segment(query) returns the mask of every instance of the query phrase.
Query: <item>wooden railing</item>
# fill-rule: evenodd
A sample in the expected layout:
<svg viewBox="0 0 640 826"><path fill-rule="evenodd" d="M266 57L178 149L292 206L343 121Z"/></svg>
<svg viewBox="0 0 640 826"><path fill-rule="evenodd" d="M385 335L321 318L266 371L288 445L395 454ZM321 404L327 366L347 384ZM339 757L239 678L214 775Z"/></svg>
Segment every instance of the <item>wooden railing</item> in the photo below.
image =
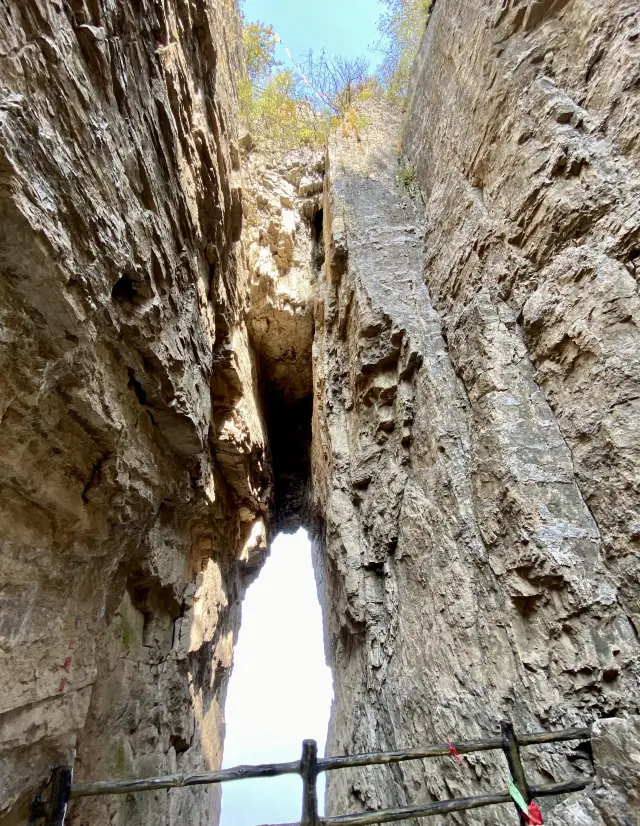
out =
<svg viewBox="0 0 640 826"><path fill-rule="evenodd" d="M326 817L318 815L317 778L323 772L362 766L388 764L404 761L501 749L506 757L513 782L527 804L534 798L563 794L583 789L591 782L589 778L539 786L528 786L520 754L520 747L565 741L590 739L591 728L576 728L559 731L516 735L510 721L502 721L500 738L443 744L386 752L318 758L315 740L304 740L300 760L284 763L243 766L217 771L134 780L111 780L77 784L72 782L72 768L56 767L45 790L33 801L30 824L40 823L44 826L63 826L68 802L81 797L118 794L213 784L244 779L271 777L288 774L300 774L303 785L302 818L294 824L278 824L278 826L365 826L431 816L513 802L512 796L506 792L415 804L403 807ZM521 826L528 822L526 816L516 807Z"/></svg>

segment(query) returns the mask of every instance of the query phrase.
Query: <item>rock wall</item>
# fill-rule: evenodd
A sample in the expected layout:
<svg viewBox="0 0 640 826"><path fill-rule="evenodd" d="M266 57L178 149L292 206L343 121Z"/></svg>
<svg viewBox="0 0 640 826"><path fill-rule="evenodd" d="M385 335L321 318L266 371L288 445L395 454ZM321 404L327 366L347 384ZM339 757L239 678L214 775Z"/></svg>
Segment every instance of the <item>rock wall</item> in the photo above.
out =
<svg viewBox="0 0 640 826"><path fill-rule="evenodd" d="M224 697L243 589L264 555L273 487L254 355L245 318L252 289L241 246L242 207L235 85L242 64L240 25L235 3L138 0L134 2L11 0L0 8L0 531L2 547L0 558L0 823L24 823L28 803L53 764L75 762L75 779L142 776L217 767L221 760ZM89 800L71 808L70 823L216 823L219 804L216 788Z"/></svg>
<svg viewBox="0 0 640 826"><path fill-rule="evenodd" d="M239 20L234 0L7 1L0 10L0 662L0 825L24 823L30 800L55 763L75 764L76 780L144 776L218 767L221 760L224 700L244 589L264 559L271 527L288 530L305 521L315 533L315 556L336 693L327 751L341 753L485 736L507 715L522 729L561 727L638 711L640 601L638 463L640 198L639 18L634 0L533 0L529 2L438 0L416 61L411 102L405 117L372 103L367 128L333 136L326 160L311 151L278 158L252 151L251 138L238 139L235 84L242 67ZM451 759L329 774L328 810L342 812L505 787L503 758L481 752L459 765ZM214 787L83 801L70 809L71 824L217 823L220 793ZM616 823L608 801L630 771L614 754L637 739L630 721L601 723L598 787L553 814L570 822ZM527 769L533 781L568 778L591 770L587 751L570 745L529 750ZM475 823L511 822L514 813L501 809L467 816Z"/></svg>
<svg viewBox="0 0 640 826"><path fill-rule="evenodd" d="M474 323L472 316L485 315L475 307L487 299L498 313L503 305L515 319L517 337L523 341L534 379L548 403L571 455L577 484L597 523L604 561L615 577L626 614L638 624L640 560L637 551L640 508L637 473L638 383L640 376L638 317L639 305L636 259L640 254L639 176L640 119L637 77L640 54L640 14L635 2L574 0L565 3L491 4L479 14L463 3L446 3L434 12L417 62L413 98L404 137L406 153L416 168L427 214L425 275L447 334L456 366L469 390L479 380L465 364L469 361L460 342Z"/></svg>
<svg viewBox="0 0 640 826"><path fill-rule="evenodd" d="M582 792L571 795L554 809L547 823L551 826L630 826L637 823L640 806L640 774L637 769L640 756L640 717L598 720L593 727L591 741L593 750L594 770L594 782Z"/></svg>
<svg viewBox="0 0 640 826"><path fill-rule="evenodd" d="M639 240L638 6L626 2L484 3L438 0L416 63L411 102L402 131L405 159L398 171L396 151L400 119L382 111L359 136L337 136L330 146L324 213L327 265L316 308L313 486L317 512L316 553L336 695L330 728L329 754L488 736L507 715L523 730L563 727L638 710L638 438L638 288L635 263ZM332 813L503 788L508 780L502 757L479 754L458 765L453 759L329 774L328 809ZM586 752L571 746L527 750L530 779L548 782L590 771ZM505 807L465 816L469 821L494 824L514 817ZM416 176L414 198L398 183L397 171L407 184Z"/></svg>
<svg viewBox="0 0 640 826"><path fill-rule="evenodd" d="M309 477L309 452L311 437L312 382L313 300L316 280L323 261L324 249L322 234L322 199L325 159L323 151L305 148L285 153L250 152L245 171L245 194L248 205L246 243L252 281L248 325L255 350L259 355L261 392L264 397L275 487L274 530L295 532L306 517Z"/></svg>

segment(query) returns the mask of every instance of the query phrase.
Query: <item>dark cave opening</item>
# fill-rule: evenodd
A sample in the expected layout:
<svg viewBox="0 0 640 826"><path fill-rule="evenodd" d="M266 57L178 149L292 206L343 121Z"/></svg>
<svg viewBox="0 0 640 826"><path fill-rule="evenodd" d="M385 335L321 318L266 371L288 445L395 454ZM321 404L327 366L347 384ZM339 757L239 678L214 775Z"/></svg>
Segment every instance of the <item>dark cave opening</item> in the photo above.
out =
<svg viewBox="0 0 640 826"><path fill-rule="evenodd" d="M125 274L117 280L112 289L111 294L114 301L119 301L125 303L133 303L138 296L138 291L135 282L132 278Z"/></svg>
<svg viewBox="0 0 640 826"><path fill-rule="evenodd" d="M323 236L323 209L319 208L314 214L310 223L311 239L311 261L312 271L318 273L325 261L325 252Z"/></svg>
<svg viewBox="0 0 640 826"><path fill-rule="evenodd" d="M268 439L271 451L275 490L274 513L274 526L275 532L293 533L307 522L307 508L310 473L311 425L313 398L311 394L292 400L285 397L277 386L267 386L265 396Z"/></svg>
<svg viewBox="0 0 640 826"><path fill-rule="evenodd" d="M290 303L285 291L281 302L256 315L263 325L255 328L260 332L254 341L259 357L259 371L264 413L274 482L273 533L294 533L301 527L309 527L311 519L309 504L311 461L313 394L312 348L314 333L313 302L308 296L297 304ZM305 275L310 287L316 281L325 260L323 225L323 210L317 200L305 215L308 262Z"/></svg>

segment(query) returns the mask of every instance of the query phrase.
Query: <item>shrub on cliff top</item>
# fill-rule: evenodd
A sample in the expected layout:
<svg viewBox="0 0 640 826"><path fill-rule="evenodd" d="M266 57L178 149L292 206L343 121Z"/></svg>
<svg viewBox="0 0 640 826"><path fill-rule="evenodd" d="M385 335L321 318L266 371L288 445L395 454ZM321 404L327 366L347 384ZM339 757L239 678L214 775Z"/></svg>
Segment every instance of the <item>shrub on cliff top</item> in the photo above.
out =
<svg viewBox="0 0 640 826"><path fill-rule="evenodd" d="M243 41L247 74L251 82L259 84L266 78L279 63L275 57L275 49L278 42L278 37L272 26L268 26L259 22L245 24L243 28Z"/></svg>
<svg viewBox="0 0 640 826"><path fill-rule="evenodd" d="M323 144L332 130L340 125L344 133L351 131L357 136L364 123L359 107L362 102L385 91L393 102L401 102L406 96L412 65L426 26L433 0L381 0L386 9L378 24L382 39L383 59L375 78L370 74L365 58L328 57L324 51L315 56L311 50L300 65L285 48L291 68L287 70L275 56L279 38L273 27L260 22L243 22L243 39L247 72L240 84L240 101L243 120L259 142L289 148L305 144Z"/></svg>
<svg viewBox="0 0 640 826"><path fill-rule="evenodd" d="M380 17L379 29L385 44L383 61L379 70L381 81L392 99L400 100L406 96L412 65L419 47L429 16L432 0L382 0L388 11Z"/></svg>
<svg viewBox="0 0 640 826"><path fill-rule="evenodd" d="M362 57L348 58L338 55L334 57L328 57L323 49L317 56L310 50L307 55L304 67L299 69L302 82L307 86L307 95L315 96L317 106L328 109L340 118L344 118L360 97L371 80L366 59Z"/></svg>
<svg viewBox="0 0 640 826"><path fill-rule="evenodd" d="M242 115L246 125L260 142L289 148L305 144L323 144L332 128L341 125L357 134L363 122L357 108L359 102L374 93L376 83L369 74L366 60L362 58L327 57L324 51L317 55L310 51L301 66L285 49L293 69L285 70L281 61L276 60L276 49L279 39L273 27L258 22L248 23L244 22L243 37L247 73L241 81L239 93Z"/></svg>
<svg viewBox="0 0 640 826"><path fill-rule="evenodd" d="M284 148L321 143L325 140L330 127L329 118L324 115L318 115L306 101L298 96L296 79L290 71L283 71L275 74L262 89L252 95L248 107L245 107L244 114L248 124L256 136Z"/></svg>
<svg viewBox="0 0 640 826"><path fill-rule="evenodd" d="M247 72L240 84L239 96L242 116L245 123L258 140L284 148L290 148L304 144L321 143L326 139L330 126L328 113L318 112L301 93L299 81L292 71L282 69L282 62L276 59L275 52L279 39L273 27L259 22L245 23L243 29L243 40Z"/></svg>

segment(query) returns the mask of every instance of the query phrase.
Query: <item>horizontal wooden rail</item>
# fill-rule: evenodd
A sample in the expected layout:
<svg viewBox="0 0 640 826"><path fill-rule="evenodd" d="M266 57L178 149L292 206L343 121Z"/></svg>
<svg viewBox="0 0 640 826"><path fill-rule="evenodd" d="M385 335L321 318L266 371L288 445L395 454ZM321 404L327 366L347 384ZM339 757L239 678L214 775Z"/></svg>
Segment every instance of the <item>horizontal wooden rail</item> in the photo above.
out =
<svg viewBox="0 0 640 826"><path fill-rule="evenodd" d="M450 743L386 752L369 753L318 759L318 771L328 771L342 768L391 763L409 760L446 756L450 756ZM588 739L591 735L591 728L575 728L556 732L540 732L518 736L519 745L524 746L581 739ZM501 737L484 740L469 741L451 744L460 754L491 750L498 750L504 746Z"/></svg>
<svg viewBox="0 0 640 826"><path fill-rule="evenodd" d="M328 771L345 768L372 765L380 765L403 761L451 755L449 744L438 744L434 745L394 751L369 753L324 758L318 759L318 771ZM462 743L451 743L460 754L501 748L502 742L500 738L472 741Z"/></svg>
<svg viewBox="0 0 640 826"><path fill-rule="evenodd" d="M512 797L507 793L458 798L422 804L415 804L410 806L323 818L319 818L317 826L369 826L408 819L440 815L499 804L512 803ZM530 788L533 797L551 796L583 790L591 782L591 778L583 780L562 782L558 784L551 784ZM303 826L300 822L284 824L274 824L271 826Z"/></svg>
<svg viewBox="0 0 640 826"><path fill-rule="evenodd" d="M250 766L240 766L215 772L208 772L166 776L146 779L121 781L117 780L73 784L71 790L71 798L112 794L121 794L170 788L212 784L244 779L270 777L288 774L298 774L300 770L300 760L287 763L265 764Z"/></svg>
<svg viewBox="0 0 640 826"><path fill-rule="evenodd" d="M112 780L73 784L71 790L71 798L111 794L124 794L134 792L220 783L243 779L258 778L300 773L300 760L286 763L265 764L253 766L239 766L220 771L177 775L135 780ZM370 753L317 759L317 772L321 772L350 767L385 764L410 760L450 755L449 743L388 752ZM590 728L575 728L556 732L540 732L518 736L520 746L590 738ZM491 739L453 743L454 748L461 754L502 748L502 741L499 737Z"/></svg>
<svg viewBox="0 0 640 826"><path fill-rule="evenodd" d="M525 746L576 740L591 739L591 727L585 727L583 728L575 728L563 730L555 732L539 732L535 733L518 735L518 743Z"/></svg>
<svg viewBox="0 0 640 826"><path fill-rule="evenodd" d="M371 826L375 824L388 823L406 819L440 815L498 804L512 803L512 798L508 793L483 795L435 802L424 804L416 804L405 807L324 818L319 821L319 826ZM582 790L588 785L589 780L584 780L531 788L532 796L547 796Z"/></svg>
<svg viewBox="0 0 640 826"><path fill-rule="evenodd" d="M33 802L31 823L43 818L46 826L63 826L67 801L75 798L214 784L245 779L273 777L288 774L298 774L303 779L303 804L301 820L294 824L279 824L279 826L365 826L444 814L512 802L512 797L506 792L409 805L404 807L326 817L319 816L317 809L316 781L319 773L343 768L376 765L491 750L504 750L513 781L526 802L538 797L567 793L583 789L590 783L590 778L536 787L527 784L519 754L518 747L587 739L591 736L591 728L575 728L552 732L539 732L516 736L510 721L502 721L502 738L440 744L408 749L333 757L318 759L316 741L304 741L301 759L292 762L255 765L243 765L214 772L204 772L129 780L112 780L71 784L72 768L62 766L54 769L49 785L48 798L45 802L39 794ZM521 822L526 822L519 811L518 816Z"/></svg>

